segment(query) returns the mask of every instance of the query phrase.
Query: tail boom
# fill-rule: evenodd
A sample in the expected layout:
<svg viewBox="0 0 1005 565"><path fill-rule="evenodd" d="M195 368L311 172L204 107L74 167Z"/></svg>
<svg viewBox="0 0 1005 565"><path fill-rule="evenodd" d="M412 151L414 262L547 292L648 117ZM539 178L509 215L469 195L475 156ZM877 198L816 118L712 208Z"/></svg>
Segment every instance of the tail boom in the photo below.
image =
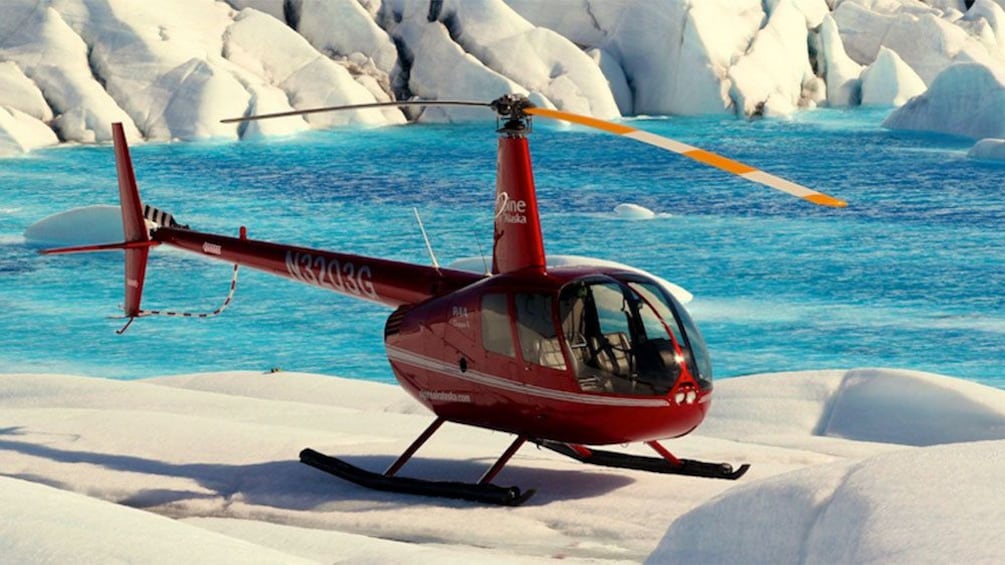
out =
<svg viewBox="0 0 1005 565"><path fill-rule="evenodd" d="M189 251L209 258L245 266L350 296L394 307L421 302L433 297L464 287L483 278L477 274L362 256L280 244L244 238L238 238L184 229L160 228L153 232L154 241Z"/></svg>

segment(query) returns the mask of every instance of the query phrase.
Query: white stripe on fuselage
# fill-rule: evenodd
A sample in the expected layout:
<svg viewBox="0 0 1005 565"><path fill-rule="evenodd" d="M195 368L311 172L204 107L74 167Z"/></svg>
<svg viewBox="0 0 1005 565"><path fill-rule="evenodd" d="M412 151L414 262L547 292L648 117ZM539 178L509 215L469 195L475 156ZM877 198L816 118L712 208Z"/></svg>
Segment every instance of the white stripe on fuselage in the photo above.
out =
<svg viewBox="0 0 1005 565"><path fill-rule="evenodd" d="M512 392L550 399L589 405L640 407L663 407L669 405L669 401L662 398L632 398L562 391L516 382L503 378L471 370L462 372L455 364L424 356L399 348L387 346L387 354L390 360L438 373L453 378Z"/></svg>

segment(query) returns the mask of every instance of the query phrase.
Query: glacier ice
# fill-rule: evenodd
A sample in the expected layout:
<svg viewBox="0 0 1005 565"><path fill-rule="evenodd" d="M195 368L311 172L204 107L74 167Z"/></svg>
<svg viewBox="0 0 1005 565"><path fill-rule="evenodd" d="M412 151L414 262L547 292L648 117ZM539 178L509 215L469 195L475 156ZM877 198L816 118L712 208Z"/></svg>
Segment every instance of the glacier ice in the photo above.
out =
<svg viewBox="0 0 1005 565"><path fill-rule="evenodd" d="M1005 105L1005 70L993 69L978 63L959 63L949 67L937 76L925 93L914 98L893 112L883 123L884 127L895 129L944 132L977 139L995 137L1005 137L1005 114L1001 110Z"/></svg>

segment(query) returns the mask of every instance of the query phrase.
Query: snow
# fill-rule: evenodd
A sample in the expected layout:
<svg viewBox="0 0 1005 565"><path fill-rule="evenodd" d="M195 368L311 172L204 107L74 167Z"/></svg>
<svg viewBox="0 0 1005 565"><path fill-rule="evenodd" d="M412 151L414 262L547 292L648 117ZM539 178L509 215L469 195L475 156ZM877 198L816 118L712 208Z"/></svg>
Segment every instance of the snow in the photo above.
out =
<svg viewBox="0 0 1005 565"><path fill-rule="evenodd" d="M948 68L938 76L925 93L913 99L893 112L883 123L884 127L895 129L944 132L976 139L991 137L1005 137L1005 115L1000 111L1005 104L1005 69L993 69L979 63L958 63Z"/></svg>
<svg viewBox="0 0 1005 565"><path fill-rule="evenodd" d="M1005 513L997 496L988 496L999 489L1000 467L1005 461L1005 442L998 440L894 452L855 462L812 468L739 488L681 518L672 526L649 562L674 562L738 563L755 561L769 563L891 563L952 562L991 563L1000 561L1001 544L997 542ZM719 527L723 516L744 514L749 521L728 535ZM771 535L781 529L787 535Z"/></svg>
<svg viewBox="0 0 1005 565"><path fill-rule="evenodd" d="M680 456L753 463L750 472L736 483L585 466L547 451L523 448L496 481L539 490L523 507L507 508L367 491L296 462L296 454L307 445L374 469L388 464L432 418L397 386L320 375L240 372L187 375L126 382L68 375L0 374L0 502L14 519L0 524L0 553L10 562L307 562L536 563L560 559L571 562L874 562L994 562L1005 548L998 533L1005 523L1000 478L1005 456L1005 392L949 377L891 369L855 369L757 375L717 381L712 410L704 425L688 437L665 442ZM414 476L472 481L510 441L504 434L447 424L402 472Z"/></svg>
<svg viewBox="0 0 1005 565"><path fill-rule="evenodd" d="M198 548L198 561L256 563L310 563L310 560L293 558L290 554L270 549L180 521L60 489L37 482L8 477L0 477L0 501L6 509L16 513L16 519L6 520L0 526L0 553L13 562L32 563L66 563L88 561L132 563L174 563L191 561L192 548Z"/></svg>

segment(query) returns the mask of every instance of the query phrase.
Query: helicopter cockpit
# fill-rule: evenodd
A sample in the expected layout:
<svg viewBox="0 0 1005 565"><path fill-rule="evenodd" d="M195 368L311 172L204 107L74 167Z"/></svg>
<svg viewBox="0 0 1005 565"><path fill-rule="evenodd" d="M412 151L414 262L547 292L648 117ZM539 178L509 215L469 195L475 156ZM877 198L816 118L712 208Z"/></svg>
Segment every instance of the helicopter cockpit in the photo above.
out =
<svg viewBox="0 0 1005 565"><path fill-rule="evenodd" d="M616 278L608 275L593 275L575 280L563 286L559 294L559 320L569 351L574 372L583 391L647 395L665 395L672 389L685 366L703 390L710 387L712 377L710 359L703 339L683 306L655 280L637 274L618 274Z"/></svg>
<svg viewBox="0 0 1005 565"><path fill-rule="evenodd" d="M540 292L486 293L480 298L482 346L488 353L515 359L518 352L525 363L572 374L584 392L664 396L671 391L685 368L701 389L711 389L712 372L710 360L704 340L687 312L662 283L642 274L621 272L612 274L592 274L572 279L561 286L556 294Z"/></svg>

